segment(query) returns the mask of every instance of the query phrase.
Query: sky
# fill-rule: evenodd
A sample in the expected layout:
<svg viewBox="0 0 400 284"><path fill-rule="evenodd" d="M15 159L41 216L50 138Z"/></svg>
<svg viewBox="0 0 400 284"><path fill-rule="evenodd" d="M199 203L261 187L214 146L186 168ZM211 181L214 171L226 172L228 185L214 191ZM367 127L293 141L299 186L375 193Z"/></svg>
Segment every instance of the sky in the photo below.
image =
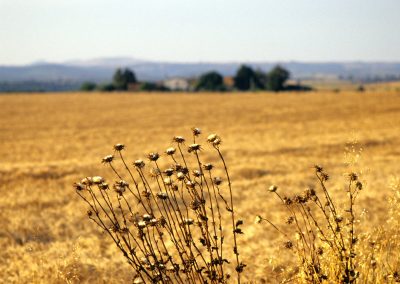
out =
<svg viewBox="0 0 400 284"><path fill-rule="evenodd" d="M0 0L0 65L18 65L41 61L54 62L61 62L78 59L88 59L106 57L132 57L140 59L185 62L211 62L276 61L310 61L314 62L337 61L400 61L400 0L228 0L90 0Z"/></svg>

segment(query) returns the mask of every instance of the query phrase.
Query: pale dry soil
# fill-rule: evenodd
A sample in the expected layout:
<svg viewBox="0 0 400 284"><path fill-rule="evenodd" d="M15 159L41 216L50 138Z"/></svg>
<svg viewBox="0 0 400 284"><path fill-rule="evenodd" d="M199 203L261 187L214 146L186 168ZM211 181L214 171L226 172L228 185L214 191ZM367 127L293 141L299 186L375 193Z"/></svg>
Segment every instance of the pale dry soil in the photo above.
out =
<svg viewBox="0 0 400 284"><path fill-rule="evenodd" d="M258 213L278 223L283 223L285 215L281 204L265 190L272 184L277 184L282 195L300 191L309 186L317 186L312 167L315 163L323 165L332 178L327 185L338 198L345 194L346 179L344 175L350 168L346 165L345 148L348 142L357 141L356 150L363 148L356 167L361 170L365 187L359 199L358 213L363 212L361 222L366 230L387 220L386 199L390 193L388 184L390 177L399 175L400 141L400 94L395 92L280 94L259 93L249 94L87 94L80 93L60 94L24 94L0 96L0 238L0 283L7 283L120 283L132 280L132 274L123 257L100 230L87 220L85 207L72 188L73 183L83 177L99 174L112 178L112 174L100 161L103 156L111 153L114 143L124 143L126 147L125 155L130 162L138 158L144 158L148 151L163 151L169 146L174 135L190 136L190 127L199 126L205 134L216 132L223 138L222 148L232 177L237 215L244 220L244 235L240 236L239 247L243 261L248 265L244 274L246 280L261 283L265 281L271 282L292 255L280 248L282 240L268 224L253 224L254 218ZM208 158L210 147L203 142L204 155Z"/></svg>

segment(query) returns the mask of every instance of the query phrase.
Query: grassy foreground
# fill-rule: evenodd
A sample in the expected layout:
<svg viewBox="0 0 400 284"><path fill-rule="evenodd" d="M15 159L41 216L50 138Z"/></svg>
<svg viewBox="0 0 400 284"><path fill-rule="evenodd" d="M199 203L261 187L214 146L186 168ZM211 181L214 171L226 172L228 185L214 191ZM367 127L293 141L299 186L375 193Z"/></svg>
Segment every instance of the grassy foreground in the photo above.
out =
<svg viewBox="0 0 400 284"><path fill-rule="evenodd" d="M119 283L133 279L130 270L122 256L105 236L85 216L86 209L72 189L72 183L85 176L97 175L112 176L100 162L102 157L111 153L114 143L125 143L129 163L151 151L165 151L174 135L190 136L190 128L197 125L206 133L216 132L222 137L224 154L232 177L237 214L244 220L244 236L240 238L241 257L248 266L243 274L245 280L273 282L293 257L282 248L282 239L271 227L252 224L256 215L262 214L279 223L285 219L285 210L266 190L272 184L277 184L282 191L295 192L317 183L312 174L312 165L323 164L331 176L330 187L339 193L346 186L343 174L348 171L345 147L356 140L352 157L362 150L356 167L362 171L365 188L359 198L359 212L363 212L360 221L365 230L384 224L389 217L387 198L392 194L389 185L399 174L400 140L400 93L377 91L363 93L344 92L340 93L272 94L265 93L245 94L66 94L25 94L0 96L1 113L0 154L0 279L6 283L63 283L68 282Z"/></svg>

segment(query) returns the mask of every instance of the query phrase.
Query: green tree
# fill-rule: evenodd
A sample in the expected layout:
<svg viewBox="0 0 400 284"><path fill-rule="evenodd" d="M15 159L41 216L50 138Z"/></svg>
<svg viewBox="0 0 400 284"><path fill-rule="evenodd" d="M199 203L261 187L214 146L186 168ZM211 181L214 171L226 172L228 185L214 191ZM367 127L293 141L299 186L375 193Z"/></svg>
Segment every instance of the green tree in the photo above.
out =
<svg viewBox="0 0 400 284"><path fill-rule="evenodd" d="M267 75L267 89L270 90L277 92L283 90L284 90L284 86L285 82L289 79L290 75L289 71L278 65L277 64Z"/></svg>
<svg viewBox="0 0 400 284"><path fill-rule="evenodd" d="M115 72L113 76L113 84L116 90L127 90L128 86L128 84L135 83L137 82L136 77L134 72L129 69L122 69L118 68Z"/></svg>
<svg viewBox="0 0 400 284"><path fill-rule="evenodd" d="M86 82L82 83L82 84L80 88L81 91L92 91L96 89L96 84L92 82Z"/></svg>
<svg viewBox="0 0 400 284"><path fill-rule="evenodd" d="M101 91L106 92L110 92L115 90L115 88L114 84L108 83L107 84L103 84L98 86L98 90Z"/></svg>
<svg viewBox="0 0 400 284"><path fill-rule="evenodd" d="M245 91L248 90L262 89L264 87L263 86L259 79L258 75L250 66L242 65L238 70L234 78L234 86L239 90Z"/></svg>
<svg viewBox="0 0 400 284"><path fill-rule="evenodd" d="M225 86L223 82L223 77L218 73L214 71L212 71L201 75L195 87L196 92L197 91L222 91L226 90Z"/></svg>

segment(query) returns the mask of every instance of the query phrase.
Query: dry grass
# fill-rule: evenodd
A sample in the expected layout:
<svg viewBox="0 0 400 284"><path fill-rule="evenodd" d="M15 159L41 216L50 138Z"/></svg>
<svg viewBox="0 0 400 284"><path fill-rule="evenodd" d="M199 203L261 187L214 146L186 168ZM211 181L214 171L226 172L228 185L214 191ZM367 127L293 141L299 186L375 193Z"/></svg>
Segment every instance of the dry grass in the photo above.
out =
<svg viewBox="0 0 400 284"><path fill-rule="evenodd" d="M107 169L100 166L101 157L111 152L114 143L125 143L129 155L126 159L130 162L152 151L164 151L173 135L190 136L188 129L199 125L205 133L218 132L224 140L223 150L233 182L235 202L238 214L244 221L244 233L239 244L242 248L241 259L249 265L243 275L244 279L271 282L291 256L281 252L281 239L274 229L252 225L255 215L268 211L274 222L285 218L285 211L267 192L266 188L273 183L290 192L298 191L315 184L311 167L316 163L323 164L333 179L328 186L337 191L344 189L343 174L346 170L344 163L344 146L355 137L363 148L360 164L366 189L359 198L360 211L366 208L362 222L367 229L382 224L388 219L387 199L390 195L389 183L390 177L399 175L400 113L400 95L397 91L385 92L376 90L372 92L358 93L256 94L231 95L223 94L149 94L51 94L8 95L0 96L1 113L0 152L0 191L0 280L6 283L60 283L69 282L118 283L131 280L133 276L123 257L100 230L86 220L85 209L71 187L72 183L83 176L106 175Z"/></svg>

